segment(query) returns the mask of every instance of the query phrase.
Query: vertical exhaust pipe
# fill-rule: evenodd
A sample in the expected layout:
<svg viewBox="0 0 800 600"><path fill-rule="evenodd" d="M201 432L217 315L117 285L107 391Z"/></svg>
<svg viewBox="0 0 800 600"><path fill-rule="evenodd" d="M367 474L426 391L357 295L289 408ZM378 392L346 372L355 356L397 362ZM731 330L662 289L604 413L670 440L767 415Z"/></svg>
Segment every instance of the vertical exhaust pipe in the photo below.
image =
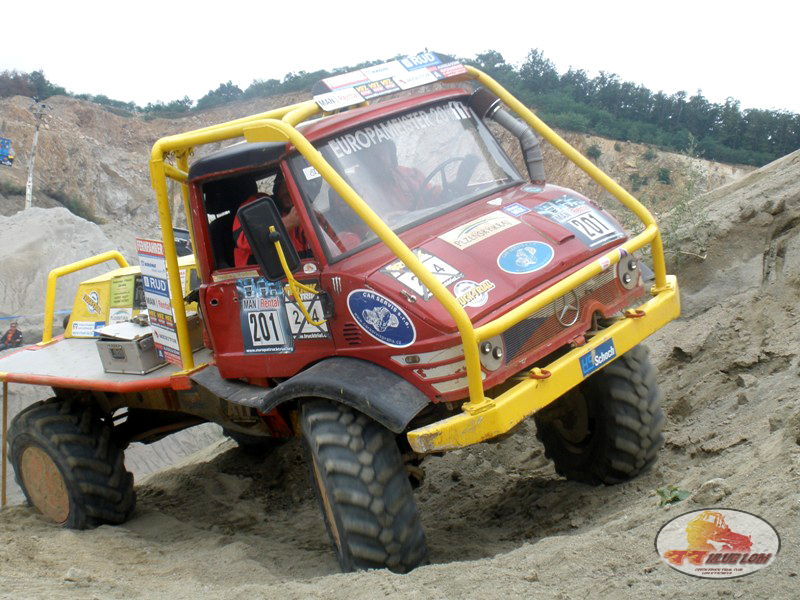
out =
<svg viewBox="0 0 800 600"><path fill-rule="evenodd" d="M493 120L516 137L519 141L531 182L543 186L546 180L543 164L543 156L539 140L531 128L525 123L514 116L502 106L500 99L484 88L479 88L470 96L469 104L481 119L489 118Z"/></svg>

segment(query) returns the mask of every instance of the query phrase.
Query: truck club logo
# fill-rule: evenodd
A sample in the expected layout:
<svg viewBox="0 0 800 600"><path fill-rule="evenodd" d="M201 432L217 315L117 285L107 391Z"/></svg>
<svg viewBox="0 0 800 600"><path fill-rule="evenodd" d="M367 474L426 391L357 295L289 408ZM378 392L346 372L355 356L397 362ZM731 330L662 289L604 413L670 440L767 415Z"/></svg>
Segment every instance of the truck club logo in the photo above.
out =
<svg viewBox="0 0 800 600"><path fill-rule="evenodd" d="M99 302L99 296L96 291L92 291L83 295L82 299L88 308L89 312L96 314L101 314L103 310Z"/></svg>
<svg viewBox="0 0 800 600"><path fill-rule="evenodd" d="M750 574L772 564L780 548L780 538L776 530L767 521L753 514L733 509L704 509L683 514L666 523L657 534L655 541L656 550L661 560L672 568L685 574L701 578L718 579L734 578Z"/></svg>
<svg viewBox="0 0 800 600"><path fill-rule="evenodd" d="M515 244L502 251L497 260L498 265L504 272L515 274L527 274L540 270L550 263L554 257L554 252L553 248L544 242L536 241L528 241Z"/></svg>
<svg viewBox="0 0 800 600"><path fill-rule="evenodd" d="M407 314L399 307L383 296L370 290L354 290L348 296L347 302L349 311L354 319L365 332L375 339L389 346L400 348L410 346L416 340L416 332L413 324Z"/></svg>

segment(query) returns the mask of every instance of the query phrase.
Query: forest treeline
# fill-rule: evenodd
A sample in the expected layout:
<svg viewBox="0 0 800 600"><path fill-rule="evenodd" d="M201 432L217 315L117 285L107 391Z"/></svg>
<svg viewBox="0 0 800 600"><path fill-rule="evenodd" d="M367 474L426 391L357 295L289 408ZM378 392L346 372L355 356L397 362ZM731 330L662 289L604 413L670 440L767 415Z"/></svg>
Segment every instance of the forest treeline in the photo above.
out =
<svg viewBox="0 0 800 600"><path fill-rule="evenodd" d="M497 80L553 127L626 141L648 144L667 150L682 152L690 148L705 158L716 161L761 166L800 147L800 114L782 110L742 109L738 100L729 97L724 104L708 102L699 89L695 94L654 92L642 85L620 80L616 74L604 72L590 78L585 70L569 68L565 73L559 73L552 62L539 49L532 49L520 66L509 65L498 51L488 51L460 61L476 66ZM0 97L16 95L33 96L43 99L56 95L64 95L93 102L124 113L142 114L146 117L168 117L215 107L238 100L297 92L309 91L315 82L325 77L384 62L377 60L331 70L290 72L281 79L256 79L244 91L228 80L195 102L187 96L166 103L160 101L141 107L132 102L122 102L103 95L76 94L48 81L42 70L31 73L8 71L0 73Z"/></svg>

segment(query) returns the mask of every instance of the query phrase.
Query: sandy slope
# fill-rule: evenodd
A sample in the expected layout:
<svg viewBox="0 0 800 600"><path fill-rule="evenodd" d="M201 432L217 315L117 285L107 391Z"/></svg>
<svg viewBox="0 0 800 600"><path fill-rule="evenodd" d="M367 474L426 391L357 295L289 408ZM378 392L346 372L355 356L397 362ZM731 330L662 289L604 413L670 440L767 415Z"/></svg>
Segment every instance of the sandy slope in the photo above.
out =
<svg viewBox="0 0 800 600"><path fill-rule="evenodd" d="M403 577L382 571L340 575L308 482L298 443L288 443L262 462L241 454L230 441L220 440L174 466L138 481L138 512L127 525L82 532L69 531L47 524L25 506L13 506L0 513L0 598L343 598L673 598L678 597L797 598L800 557L796 538L800 519L800 387L797 349L800 338L800 235L800 153L795 153L694 204L708 221L701 231L685 232L684 242L703 245L707 259L685 258L675 267L683 285L684 317L650 339L652 357L661 370L667 416L666 445L655 468L635 481L614 487L591 487L559 479L543 456L532 425L523 424L515 434L496 444L483 444L426 461L427 478L417 495L434 563ZM654 549L654 535L667 520L687 510L713 506L743 509L768 519L781 535L783 544L775 564L756 574L736 580L713 581L690 578L663 565ZM670 483L692 492L691 498L671 508L660 508L655 490Z"/></svg>

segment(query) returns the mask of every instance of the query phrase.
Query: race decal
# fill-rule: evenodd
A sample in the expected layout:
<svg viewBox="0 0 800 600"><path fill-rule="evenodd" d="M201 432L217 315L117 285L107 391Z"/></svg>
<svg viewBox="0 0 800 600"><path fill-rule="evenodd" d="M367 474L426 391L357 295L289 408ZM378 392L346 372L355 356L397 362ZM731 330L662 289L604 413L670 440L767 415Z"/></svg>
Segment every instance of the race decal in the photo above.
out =
<svg viewBox="0 0 800 600"><path fill-rule="evenodd" d="M527 274L540 270L550 263L554 257L554 251L552 247L544 242L536 241L525 241L510 246L501 252L497 260L498 265L504 272L515 274Z"/></svg>
<svg viewBox="0 0 800 600"><path fill-rule="evenodd" d="M417 335L412 321L404 311L390 300L372 290L358 289L349 293L347 301L349 312L362 329L372 337L386 345L397 348L407 347L414 343Z"/></svg>
<svg viewBox="0 0 800 600"><path fill-rule="evenodd" d="M592 373L616 357L616 351L612 337L580 357L579 360L583 376L585 377Z"/></svg>
<svg viewBox="0 0 800 600"><path fill-rule="evenodd" d="M624 234L613 225L597 210L588 204L582 199L567 195L565 195L537 206L533 209L541 215L564 226L571 231L586 245L590 248L597 247L615 239L621 238Z"/></svg>
<svg viewBox="0 0 800 600"><path fill-rule="evenodd" d="M460 62L450 60L444 61L442 57L432 52L425 52L417 55L399 59L326 78L314 85L312 92L315 101L322 110L330 111L360 103L367 100L402 90L409 89L465 73L466 69Z"/></svg>
<svg viewBox="0 0 800 600"><path fill-rule="evenodd" d="M471 280L465 280L457 282L453 288L453 292L457 300L462 307L470 307L477 308L485 305L488 300L489 292L495 288L495 284L487 279L479 283Z"/></svg>
<svg viewBox="0 0 800 600"><path fill-rule="evenodd" d="M181 357L179 343L171 304L167 270L163 243L158 240L150 240L136 238L136 246L141 272L142 286L157 356L174 364L181 364Z"/></svg>
<svg viewBox="0 0 800 600"><path fill-rule="evenodd" d="M99 337L98 330L102 328L106 325L105 321L94 322L92 321L73 321L72 323L71 336L76 338L91 337Z"/></svg>
<svg viewBox="0 0 800 600"><path fill-rule="evenodd" d="M521 223L519 220L500 211L494 211L484 216L464 224L440 236L441 239L460 249L465 249L477 243L502 231Z"/></svg>
<svg viewBox="0 0 800 600"><path fill-rule="evenodd" d="M421 249L414 249L413 252L431 274L445 287L463 278L463 274L449 264L435 256ZM384 267L380 272L393 278L406 287L419 295L426 301L432 297L432 293L400 259Z"/></svg>
<svg viewBox="0 0 800 600"><path fill-rule="evenodd" d="M284 289L286 311L292 336L295 340L322 339L330 338L327 321L318 326L314 325L308 321L294 298L290 295L288 285ZM310 292L300 292L301 300L312 319L318 322L324 318L324 314L321 296ZM317 289L318 282L302 281L304 285Z"/></svg>
<svg viewBox="0 0 800 600"><path fill-rule="evenodd" d="M502 210L508 214L517 217L527 213L531 212L531 209L519 203L513 203L502 208Z"/></svg>
<svg viewBox="0 0 800 600"><path fill-rule="evenodd" d="M242 334L245 354L272 353L291 353L294 349L293 338L287 315L283 287L280 282L271 282L263 278L251 278L237 279L237 294L239 301Z"/></svg>

